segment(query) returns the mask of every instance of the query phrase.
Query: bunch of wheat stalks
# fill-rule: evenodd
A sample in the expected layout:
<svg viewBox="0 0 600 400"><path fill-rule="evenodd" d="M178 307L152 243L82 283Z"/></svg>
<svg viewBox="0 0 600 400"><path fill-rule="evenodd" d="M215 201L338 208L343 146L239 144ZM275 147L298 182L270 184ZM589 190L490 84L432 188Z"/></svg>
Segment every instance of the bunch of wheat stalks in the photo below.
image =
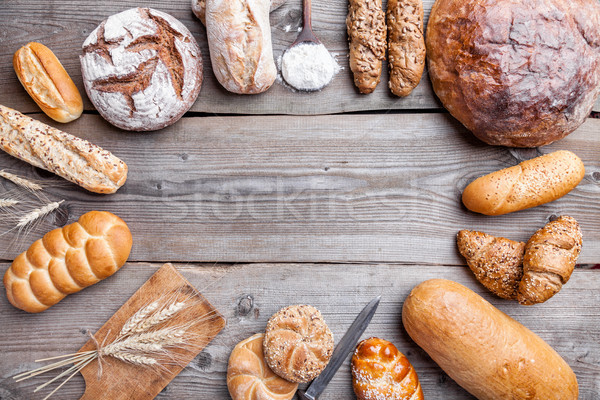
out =
<svg viewBox="0 0 600 400"><path fill-rule="evenodd" d="M102 357L112 357L128 363L140 366L164 368L169 362L177 364L177 353L171 350L185 347L190 341L190 335L187 331L190 327L213 317L213 312L202 315L189 322L169 324L175 315L185 308L193 306L198 301L195 296L182 299L175 296L161 298L141 308L125 322L116 338L109 343L98 344L92 335L96 346L95 350L36 360L38 362L61 359L49 365L20 374L13 377L17 382L70 365L72 366L47 382L37 387L34 392L38 391L61 378L66 377L63 382L43 399L46 400L51 396L75 375L95 359L99 361L99 378L102 372Z"/></svg>

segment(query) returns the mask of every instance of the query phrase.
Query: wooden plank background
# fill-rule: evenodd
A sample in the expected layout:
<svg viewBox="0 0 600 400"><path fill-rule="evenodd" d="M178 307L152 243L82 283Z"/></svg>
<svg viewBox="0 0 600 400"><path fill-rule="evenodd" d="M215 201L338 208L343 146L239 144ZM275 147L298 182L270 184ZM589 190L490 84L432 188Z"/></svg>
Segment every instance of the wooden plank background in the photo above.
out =
<svg viewBox="0 0 600 400"><path fill-rule="evenodd" d="M73 1L50 2L39 0L14 0L4 2L0 7L1 22L0 33L0 103L24 112L39 112L38 108L21 87L14 73L11 62L13 53L20 47L32 40L39 41L51 48L64 65L81 92L84 93L81 76L79 58L82 43L92 30L106 17L132 7L152 7L171 14L187 26L197 39L204 57L204 81L202 91L191 111L210 113L261 114L323 114L370 110L421 109L442 109L441 105L434 95L426 73L417 89L408 98L399 98L390 94L386 84L388 77L386 63L381 83L371 95L360 95L354 87L347 60L348 49L345 22L347 11L347 1L313 1L313 30L333 54L344 69L337 75L331 85L318 93L296 93L277 83L266 93L254 96L231 95L218 84L211 70L205 29L191 11L190 0L160 1L133 1L113 0L105 2ZM298 28L301 24L301 0L287 0L286 4L272 13L271 20L274 54L276 58L296 39ZM434 0L424 0L425 18L426 22ZM94 109L85 95L85 110ZM600 99L593 108L600 112Z"/></svg>
<svg viewBox="0 0 600 400"><path fill-rule="evenodd" d="M124 133L112 127L98 116L86 115L68 126L70 132L112 151L127 163L130 171L127 183L114 195L96 195L68 183L47 189L50 199L66 201L63 206L72 222L85 212L96 209L111 211L122 217L131 227L135 239L131 261L234 262L395 262L450 264L464 264L456 249L455 236L458 230L467 228L524 241L554 215L573 215L583 226L584 244L579 263L600 262L600 173L599 142L600 120L590 119L577 131L563 140L541 149L519 150L483 145L447 114L397 114L393 115L343 115L304 117L226 117L185 118L175 125L160 132L141 134ZM516 164L524 159L559 149L572 150L582 158L587 169L585 178L575 190L557 201L525 211L490 218L467 211L460 201L461 192L470 181L481 175ZM36 236L32 234L27 238L0 241L0 251L10 258L27 248ZM39 177L39 171L3 153L0 157L0 167ZM8 189L12 184L0 181Z"/></svg>
<svg viewBox="0 0 600 400"><path fill-rule="evenodd" d="M401 306L412 287L426 279L448 277L474 290L503 311L528 327L550 344L574 370L578 378L581 400L595 400L600 392L600 318L597 308L600 298L598 288L598 271L578 269L560 293L544 304L528 307L494 297L476 282L467 268L447 266L399 265L339 265L336 269L326 265L298 264L239 264L235 265L179 265L179 269L228 320L228 325L186 369L173 381L157 399L228 399L225 376L229 353L236 343L263 330L269 317L284 305L307 302L319 308L338 342L357 314L368 301L381 293L382 302L363 339L374 335L390 340L407 355L418 372L426 399L463 400L472 398L444 373L408 336L401 325ZM69 296L56 306L41 314L28 315L11 307L4 296L0 296L0 310L3 318L0 354L2 360L12 360L0 363L0 396L4 400L29 398L35 386L44 382L40 377L16 385L9 376L37 366L32 360L74 351L87 341L86 330L95 331L116 311L155 270L159 265L129 263L115 275L81 293ZM343 364L321 399L353 399L350 379L349 360ZM83 378L79 377L62 388L57 398L76 398L83 393ZM31 340L25 353L19 344L24 336L31 337L30 331L43 335L44 340ZM2 271L8 265L0 265Z"/></svg>

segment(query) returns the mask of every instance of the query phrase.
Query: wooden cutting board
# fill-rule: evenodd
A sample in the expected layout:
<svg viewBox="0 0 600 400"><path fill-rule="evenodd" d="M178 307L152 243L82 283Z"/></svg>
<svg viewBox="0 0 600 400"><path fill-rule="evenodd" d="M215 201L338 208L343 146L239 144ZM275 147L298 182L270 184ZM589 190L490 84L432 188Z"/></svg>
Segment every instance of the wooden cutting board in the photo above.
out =
<svg viewBox="0 0 600 400"><path fill-rule="evenodd" d="M126 321L140 309L163 296L176 296L182 298L196 297L198 301L176 314L172 320L173 324L189 321L204 316L203 322L188 328L190 345L183 349L175 349L178 355L178 365L169 365L167 369L159 369L134 365L109 357L103 357L101 379L98 379L98 360L93 361L81 371L86 383L86 390L81 399L89 400L106 399L116 400L153 399L222 329L227 322L218 312L171 264L165 264L106 322L94 336L100 344L108 337L105 343L110 343L117 335ZM86 351L95 349L95 345L91 339L78 351Z"/></svg>

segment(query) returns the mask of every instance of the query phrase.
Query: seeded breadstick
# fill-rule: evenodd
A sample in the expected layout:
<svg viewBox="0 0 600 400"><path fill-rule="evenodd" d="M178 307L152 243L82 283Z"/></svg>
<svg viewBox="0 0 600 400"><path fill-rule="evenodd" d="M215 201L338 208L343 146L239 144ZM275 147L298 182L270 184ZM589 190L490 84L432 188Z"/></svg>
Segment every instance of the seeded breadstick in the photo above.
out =
<svg viewBox="0 0 600 400"><path fill-rule="evenodd" d="M361 93L367 94L373 92L380 80L382 69L382 61L385 57L386 47L386 30L385 15L382 9L382 0L350 0L348 16L346 20L349 42L350 68L354 75L354 82Z"/></svg>

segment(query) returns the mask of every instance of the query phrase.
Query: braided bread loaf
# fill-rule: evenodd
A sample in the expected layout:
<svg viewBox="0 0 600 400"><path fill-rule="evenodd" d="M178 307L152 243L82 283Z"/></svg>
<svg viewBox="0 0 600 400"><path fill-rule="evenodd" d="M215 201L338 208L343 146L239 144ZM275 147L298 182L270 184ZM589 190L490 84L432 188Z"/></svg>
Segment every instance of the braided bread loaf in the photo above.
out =
<svg viewBox="0 0 600 400"><path fill-rule="evenodd" d="M113 274L127 261L132 245L132 237L129 229L123 220L110 212L92 211L81 216L77 222L51 231L32 244L29 249L18 256L4 275L4 282L9 302L18 308L31 313L41 312L63 299L66 295L77 292Z"/></svg>
<svg viewBox="0 0 600 400"><path fill-rule="evenodd" d="M422 389L418 377L414 368L405 356L390 342L386 340L373 337L359 343L352 358L352 366L353 388L358 400L423 400Z"/></svg>

